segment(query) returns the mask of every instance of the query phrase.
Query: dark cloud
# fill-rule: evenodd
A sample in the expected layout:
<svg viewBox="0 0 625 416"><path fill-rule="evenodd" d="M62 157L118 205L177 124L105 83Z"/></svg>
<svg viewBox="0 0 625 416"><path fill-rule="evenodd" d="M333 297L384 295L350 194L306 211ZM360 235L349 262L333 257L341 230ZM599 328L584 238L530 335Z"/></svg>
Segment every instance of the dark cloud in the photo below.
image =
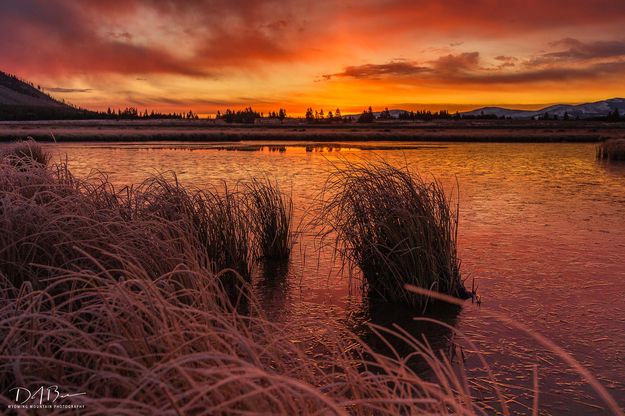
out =
<svg viewBox="0 0 625 416"><path fill-rule="evenodd" d="M109 73L132 74L167 73L191 76L213 76L226 67L252 65L257 62L292 59L297 50L289 40L297 33L301 32L303 23L294 17L287 5L279 8L277 2L263 1L259 2L245 1L230 2L193 0L184 2L148 0L128 0L121 4L108 1L71 2L59 0L5 0L0 3L0 26L4 35L0 39L0 54L9 65L8 70L26 75L39 73L64 75L68 73ZM127 29L129 17L137 19L148 11L156 15L151 39L147 38L140 39ZM183 46L184 56L177 50L169 50L170 45L160 43L158 38L172 38Z"/></svg>
<svg viewBox="0 0 625 416"><path fill-rule="evenodd" d="M592 60L610 58L618 58L625 57L625 41L615 40L604 41L584 42L574 38L566 38L550 43L551 47L558 50L541 54L532 58L526 62L526 66L531 67L535 67L565 63L578 63Z"/></svg>
<svg viewBox="0 0 625 416"><path fill-rule="evenodd" d="M413 63L402 62L378 65L374 64L347 67L344 71L338 74L323 76L329 80L334 76L348 77L359 79L380 79L386 82L391 82L395 80L405 83L407 79L416 83L423 82L459 85L522 84L529 83L577 81L582 80L596 80L620 76L625 70L625 59L619 59L614 61L594 63L580 67L563 66L555 67L527 68L510 72L518 58L510 56L498 56L493 59L502 63L496 66L484 67L480 66L479 53L473 52L454 55L446 55L428 63L429 66L423 66Z"/></svg>
<svg viewBox="0 0 625 416"><path fill-rule="evenodd" d="M494 67L494 69L498 69L499 70L507 68L511 68L515 67L519 59L513 56L510 56L500 55L493 58L497 61L502 62Z"/></svg>
<svg viewBox="0 0 625 416"><path fill-rule="evenodd" d="M566 47L567 49L563 51L548 53L542 56L560 59L589 59L596 58L617 57L625 55L625 42L616 40L608 41L598 41L586 43L573 38L566 38L551 44L554 46Z"/></svg>
<svg viewBox="0 0 625 416"><path fill-rule="evenodd" d="M479 62L479 52L472 52L454 55L450 54L429 62L425 65L421 65L415 62L399 60L383 64L367 64L356 66L347 66L342 72L334 74L322 75L327 81L334 77L346 77L358 79L373 79L407 77L427 77L461 72L471 70L477 67Z"/></svg>
<svg viewBox="0 0 625 416"><path fill-rule="evenodd" d="M518 61L518 58L511 56L507 56L501 55L495 57L495 60L501 61L505 63Z"/></svg>
<svg viewBox="0 0 625 416"><path fill-rule="evenodd" d="M450 82L466 84L484 85L497 84L519 84L549 82L555 82L559 83L576 81L603 80L613 77L620 77L625 69L625 61L618 61L606 63L599 63L579 68L571 67L551 67L511 72L478 72L455 77Z"/></svg>
<svg viewBox="0 0 625 416"><path fill-rule="evenodd" d="M345 77L365 79L370 78L393 77L399 77L410 76L430 71L430 68L416 64L417 63L402 61L392 61L385 64L368 64L356 66L348 66L342 72L328 75L324 75L324 78L329 79L334 76L337 77Z"/></svg>
<svg viewBox="0 0 625 416"><path fill-rule="evenodd" d="M439 57L437 60L430 62L434 70L440 73L448 74L451 73L456 73L476 69L479 65L479 52L470 52L468 53L463 53L455 55L451 54Z"/></svg>
<svg viewBox="0 0 625 416"><path fill-rule="evenodd" d="M92 91L93 91L93 89L87 88L82 89L80 88L75 88L55 87L44 87L45 90L49 92L60 93L88 93Z"/></svg>
<svg viewBox="0 0 625 416"><path fill-rule="evenodd" d="M122 31L120 32L109 32L108 35L112 38L117 39L121 39L127 41L129 41L133 39L133 35L126 31Z"/></svg>

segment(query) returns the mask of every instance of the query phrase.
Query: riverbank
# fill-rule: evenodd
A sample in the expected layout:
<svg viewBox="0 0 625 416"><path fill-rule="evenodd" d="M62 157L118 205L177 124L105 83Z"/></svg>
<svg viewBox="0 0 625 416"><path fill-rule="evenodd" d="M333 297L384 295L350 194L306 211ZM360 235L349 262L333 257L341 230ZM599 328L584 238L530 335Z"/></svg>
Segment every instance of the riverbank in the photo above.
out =
<svg viewBox="0 0 625 416"><path fill-rule="evenodd" d="M397 122L365 124L352 123L338 124L315 124L297 123L278 125L217 124L212 120L83 120L79 121L50 121L0 122L0 141L13 140L29 136L38 141L76 142L87 141L99 141L103 142L122 141L144 142L149 141L225 141L229 142L262 140L299 141L311 140L324 142L331 141L428 141L451 142L526 142L532 143L551 142L599 142L607 139L625 138L625 123L613 123L582 121L525 121L503 120L461 120L401 123Z"/></svg>

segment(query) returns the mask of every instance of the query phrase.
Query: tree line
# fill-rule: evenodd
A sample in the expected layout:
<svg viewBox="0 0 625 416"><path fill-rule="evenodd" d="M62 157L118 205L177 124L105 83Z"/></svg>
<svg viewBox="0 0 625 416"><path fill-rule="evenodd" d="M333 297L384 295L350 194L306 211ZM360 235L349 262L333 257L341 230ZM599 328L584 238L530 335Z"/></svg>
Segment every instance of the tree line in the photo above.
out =
<svg viewBox="0 0 625 416"><path fill-rule="evenodd" d="M97 112L100 117L107 119L199 119L199 115L191 110L185 113L182 112L178 113L174 112L168 113L155 112L153 109L149 113L147 109L142 112L135 107L125 107L127 108L114 110L109 107L106 112Z"/></svg>
<svg viewBox="0 0 625 416"><path fill-rule="evenodd" d="M432 112L428 110L418 111L407 111L403 110L398 112L395 117L387 107L376 116L370 105L368 109L364 110L358 117L356 121L360 123L371 123L377 120L389 121L392 120L435 120L444 119L461 118L460 114L457 111L455 115L451 115L447 110L443 110L436 112Z"/></svg>

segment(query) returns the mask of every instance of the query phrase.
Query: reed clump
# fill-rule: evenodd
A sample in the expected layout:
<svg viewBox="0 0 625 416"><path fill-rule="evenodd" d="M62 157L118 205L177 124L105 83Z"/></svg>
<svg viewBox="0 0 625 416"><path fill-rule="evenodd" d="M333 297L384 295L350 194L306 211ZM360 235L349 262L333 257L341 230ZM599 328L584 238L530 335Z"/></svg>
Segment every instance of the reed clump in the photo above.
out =
<svg viewBox="0 0 625 416"><path fill-rule="evenodd" d="M288 259L293 245L293 232L292 228L293 212L292 199L281 191L277 184L268 179L263 180L254 178L247 186L246 192L251 224L255 238L257 251L256 258L270 260L283 260Z"/></svg>
<svg viewBox="0 0 625 416"><path fill-rule="evenodd" d="M51 158L38 143L31 139L25 140L3 145L0 146L0 159L7 163L11 164L16 167L24 169L31 165L46 166Z"/></svg>
<svg viewBox="0 0 625 416"><path fill-rule="evenodd" d="M247 279L251 278L252 266L251 226L248 221L243 193L225 187L221 193L216 190L192 190L181 185L174 173L167 176L160 174L147 179L137 187L128 191L128 198L131 217L142 220L150 220L176 224L185 231L185 235L191 235L198 246L201 259L208 261L208 267L215 272L230 269Z"/></svg>
<svg viewBox="0 0 625 416"><path fill-rule="evenodd" d="M596 156L598 160L611 162L612 161L618 161L620 162L625 161L625 139L612 139L601 142L597 147L596 152Z"/></svg>
<svg viewBox="0 0 625 416"><path fill-rule="evenodd" d="M63 163L45 167L38 164L16 166L4 159L0 163L0 270L18 286L26 281L38 289L55 273L55 268L78 270L95 261L105 270L117 270L110 276L117 279L125 273L108 253L125 253L134 257L146 269L158 276L174 269L181 264L207 268L216 273L226 269L234 273L221 273L222 283L230 286L239 284L239 276L250 279L252 250L249 246L249 227L241 198L230 192L214 193L189 191L179 184L174 175L170 178L158 174L138 186L116 190L105 175L95 174L84 180L75 178Z"/></svg>
<svg viewBox="0 0 625 416"><path fill-rule="evenodd" d="M172 270L179 264L202 264L201 259L204 255L187 227L174 222L165 222L152 219L137 220L128 217L127 201L111 190L105 177L92 178L89 182L75 179L64 165L49 168L17 169L10 165L0 165L0 271L18 287L26 282L37 290L47 286L46 282L56 274L58 269L81 270L96 263L114 279L124 278L125 270L109 253L123 253L136 258L137 263L157 276Z"/></svg>
<svg viewBox="0 0 625 416"><path fill-rule="evenodd" d="M426 307L428 297L412 295L403 289L408 284L461 298L470 297L460 276L460 263L457 252L458 209L452 206L440 183L436 181L429 183L419 176L406 169L397 168L386 163L348 163L330 177L326 191L330 196L323 210L322 217L329 225L329 230L335 233L340 252L347 261L359 267L364 277L364 288L371 297L385 301L404 303L420 308Z"/></svg>

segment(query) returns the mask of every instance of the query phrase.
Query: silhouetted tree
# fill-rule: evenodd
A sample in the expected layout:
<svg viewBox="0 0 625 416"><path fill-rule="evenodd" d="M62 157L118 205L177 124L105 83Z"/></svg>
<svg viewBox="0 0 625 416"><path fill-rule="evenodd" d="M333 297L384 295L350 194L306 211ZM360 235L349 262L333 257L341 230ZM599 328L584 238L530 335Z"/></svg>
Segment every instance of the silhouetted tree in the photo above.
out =
<svg viewBox="0 0 625 416"><path fill-rule="evenodd" d="M235 111L230 109L226 109L225 113L221 114L218 111L218 118L224 120L228 123L242 123L249 124L253 123L258 118L262 118L262 114L255 111L250 107L248 107L243 110L239 110Z"/></svg>
<svg viewBox="0 0 625 416"><path fill-rule="evenodd" d="M619 121L621 120L621 116L619 111L620 110L616 109L614 111L609 114L606 118L609 121Z"/></svg>
<svg viewBox="0 0 625 416"><path fill-rule="evenodd" d="M314 114L313 109L309 107L310 108L307 108L305 115L306 120L309 122L313 121L315 117Z"/></svg>
<svg viewBox="0 0 625 416"><path fill-rule="evenodd" d="M380 114L378 118L382 120L389 120L393 119L393 118L388 108L385 108Z"/></svg>
<svg viewBox="0 0 625 416"><path fill-rule="evenodd" d="M375 119L371 106L369 106L368 110L363 111L363 112L359 117L357 121L359 123L372 123Z"/></svg>

